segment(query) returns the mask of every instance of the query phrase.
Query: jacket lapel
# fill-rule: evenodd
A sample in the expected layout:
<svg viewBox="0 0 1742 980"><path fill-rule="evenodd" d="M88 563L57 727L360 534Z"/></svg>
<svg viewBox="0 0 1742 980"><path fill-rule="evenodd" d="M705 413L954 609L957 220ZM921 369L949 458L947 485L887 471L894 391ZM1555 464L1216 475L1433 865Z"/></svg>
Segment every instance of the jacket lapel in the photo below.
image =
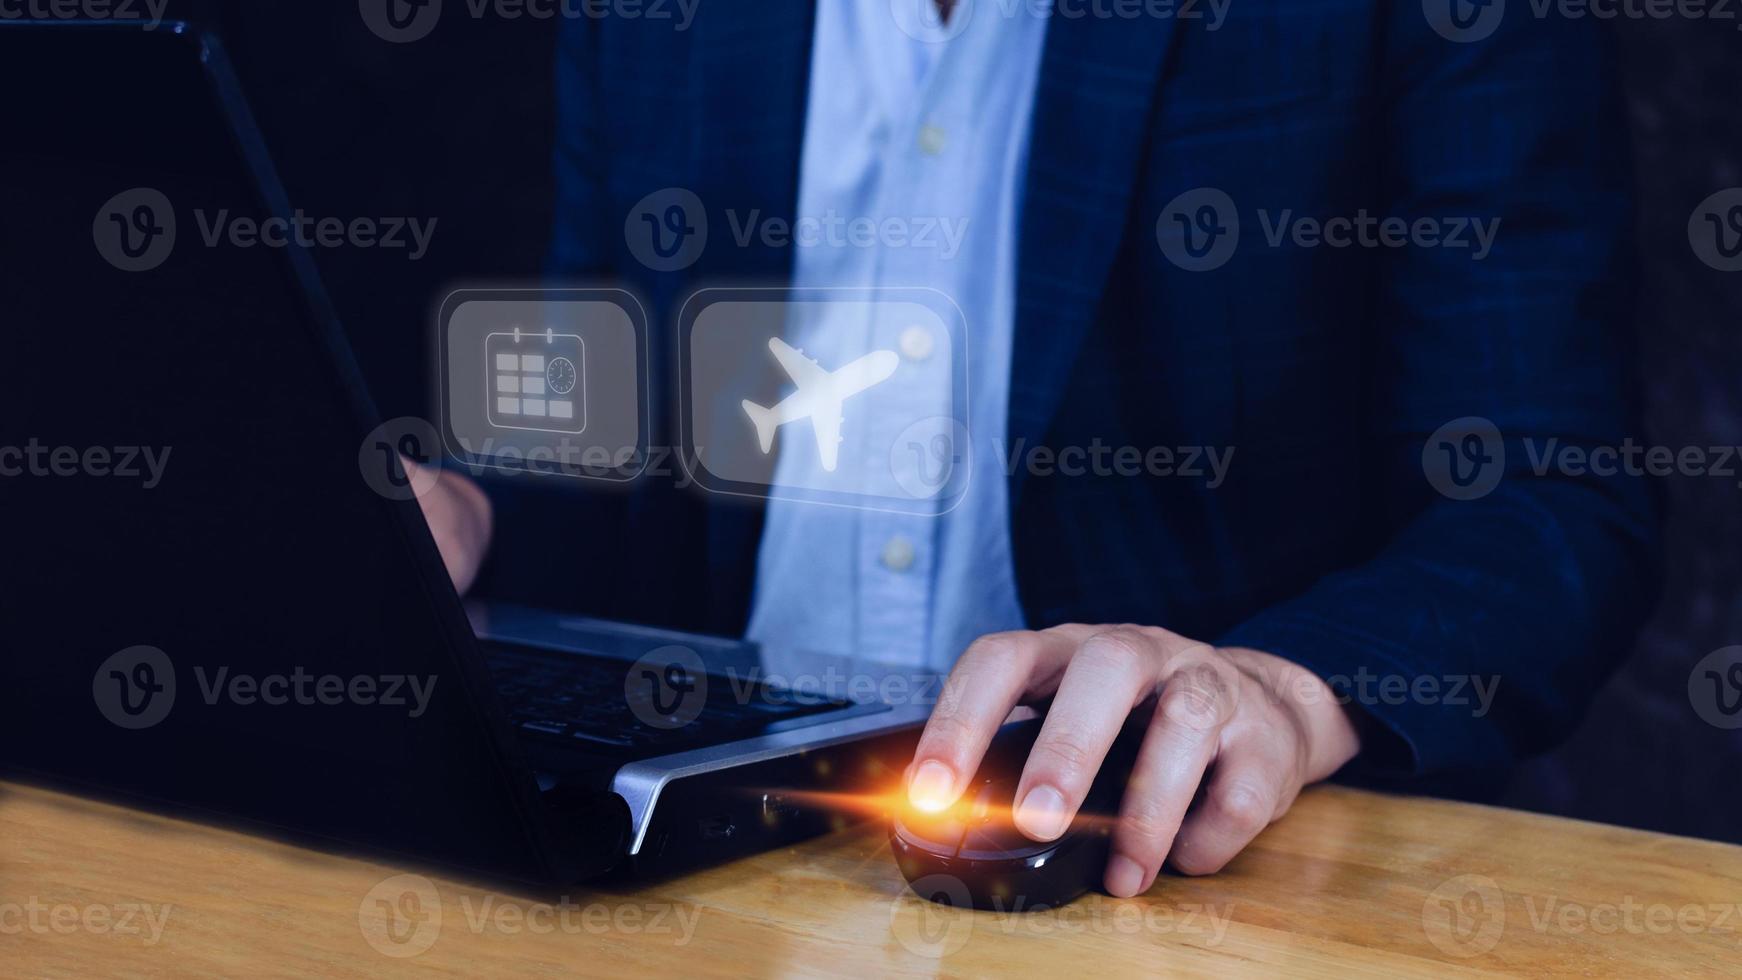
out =
<svg viewBox="0 0 1742 980"><path fill-rule="evenodd" d="M1175 18L1055 17L1048 30L1036 97L1019 248L1017 300L1008 438L1033 443L1045 437L1084 335L1102 298L1110 267L1124 233L1160 71L1170 45ZM1022 469L1012 477L1012 502L1020 499Z"/></svg>
<svg viewBox="0 0 1742 980"><path fill-rule="evenodd" d="M790 276L794 256L790 244L775 248L754 237L742 248L734 234L734 221L794 219L797 203L815 13L813 0L725 0L700 7L693 29L697 31L691 83L692 113L689 126L696 162L695 186L709 213L710 236L703 263L689 272L689 282L717 276L783 282Z"/></svg>
<svg viewBox="0 0 1742 980"><path fill-rule="evenodd" d="M690 83L692 113L688 126L693 148L694 188L709 213L709 242L702 260L685 274L686 282L785 283L791 276L794 257L791 245L767 246L758 235L740 247L733 223L779 218L791 223L796 214L815 14L813 0L721 0L698 8ZM705 606L704 629L728 635L742 635L750 611L754 576L742 572L755 567L764 511L761 503L714 496L703 509L710 573L700 590Z"/></svg>

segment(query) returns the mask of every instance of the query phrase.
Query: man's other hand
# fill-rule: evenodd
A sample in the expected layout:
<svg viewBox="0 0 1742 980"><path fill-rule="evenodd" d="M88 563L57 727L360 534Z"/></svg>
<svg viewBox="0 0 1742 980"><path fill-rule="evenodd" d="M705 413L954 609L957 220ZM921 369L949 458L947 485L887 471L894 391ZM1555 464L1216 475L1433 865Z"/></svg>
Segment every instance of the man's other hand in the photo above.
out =
<svg viewBox="0 0 1742 980"><path fill-rule="evenodd" d="M455 587L462 595L470 588L486 555L493 527L493 515L489 499L475 483L461 474L447 470L441 470L433 487L418 498L424 515ZM421 468L411 460L400 457L409 477Z"/></svg>

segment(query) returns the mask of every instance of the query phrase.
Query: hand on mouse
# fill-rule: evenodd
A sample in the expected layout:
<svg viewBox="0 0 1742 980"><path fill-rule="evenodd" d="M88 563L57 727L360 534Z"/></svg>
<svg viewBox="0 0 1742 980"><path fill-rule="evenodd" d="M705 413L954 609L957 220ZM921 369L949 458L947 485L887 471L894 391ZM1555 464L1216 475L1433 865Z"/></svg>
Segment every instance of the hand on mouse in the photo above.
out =
<svg viewBox="0 0 1742 980"><path fill-rule="evenodd" d="M1359 748L1357 729L1325 681L1295 663L1253 649L1218 649L1156 627L1069 625L1040 631L991 634L976 641L957 662L919 742L907 792L917 806L934 809L953 803L977 770L989 743L1015 705L1051 703L1016 790L1015 825L1026 837L1052 841L1068 830L1109 748L1134 710L1154 706L1120 808L1104 883L1111 895L1126 897L1148 890L1166 859L1186 875L1217 872L1290 805L1304 785L1326 778L1355 756ZM1211 771L1204 799L1187 813L1206 771Z"/></svg>

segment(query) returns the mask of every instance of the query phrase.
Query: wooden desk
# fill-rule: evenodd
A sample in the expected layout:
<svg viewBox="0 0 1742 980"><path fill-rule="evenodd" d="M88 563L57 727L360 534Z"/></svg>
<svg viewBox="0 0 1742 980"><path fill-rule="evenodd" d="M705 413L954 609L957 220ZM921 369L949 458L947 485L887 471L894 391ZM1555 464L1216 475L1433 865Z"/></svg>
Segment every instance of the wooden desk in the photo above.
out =
<svg viewBox="0 0 1742 980"><path fill-rule="evenodd" d="M1020 915L947 910L912 898L893 865L880 827L862 826L789 849L646 887L572 891L567 897L498 893L432 873L345 858L27 787L0 783L0 974L11 976L439 976L1094 975L1385 977L1467 975L1736 976L1742 962L1742 848L1487 808L1326 788L1311 791L1224 874L1199 880L1164 875L1147 896L1123 902L1094 895L1064 909Z"/></svg>

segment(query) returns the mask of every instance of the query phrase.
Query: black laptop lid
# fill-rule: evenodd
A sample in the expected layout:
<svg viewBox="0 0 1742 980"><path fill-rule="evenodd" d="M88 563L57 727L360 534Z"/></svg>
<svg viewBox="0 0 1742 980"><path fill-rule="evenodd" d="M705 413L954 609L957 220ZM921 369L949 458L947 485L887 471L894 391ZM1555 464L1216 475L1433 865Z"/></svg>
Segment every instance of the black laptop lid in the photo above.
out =
<svg viewBox="0 0 1742 980"><path fill-rule="evenodd" d="M216 47L184 29L0 24L0 218L0 517L5 527L0 576L0 756L10 767L527 878L569 877L605 860L615 843L613 820L576 842L544 823L532 779L484 719L494 709L461 612L414 502L377 493L360 462L376 422L302 252L211 233L286 213ZM407 365L422 365L422 350L406 350Z"/></svg>

